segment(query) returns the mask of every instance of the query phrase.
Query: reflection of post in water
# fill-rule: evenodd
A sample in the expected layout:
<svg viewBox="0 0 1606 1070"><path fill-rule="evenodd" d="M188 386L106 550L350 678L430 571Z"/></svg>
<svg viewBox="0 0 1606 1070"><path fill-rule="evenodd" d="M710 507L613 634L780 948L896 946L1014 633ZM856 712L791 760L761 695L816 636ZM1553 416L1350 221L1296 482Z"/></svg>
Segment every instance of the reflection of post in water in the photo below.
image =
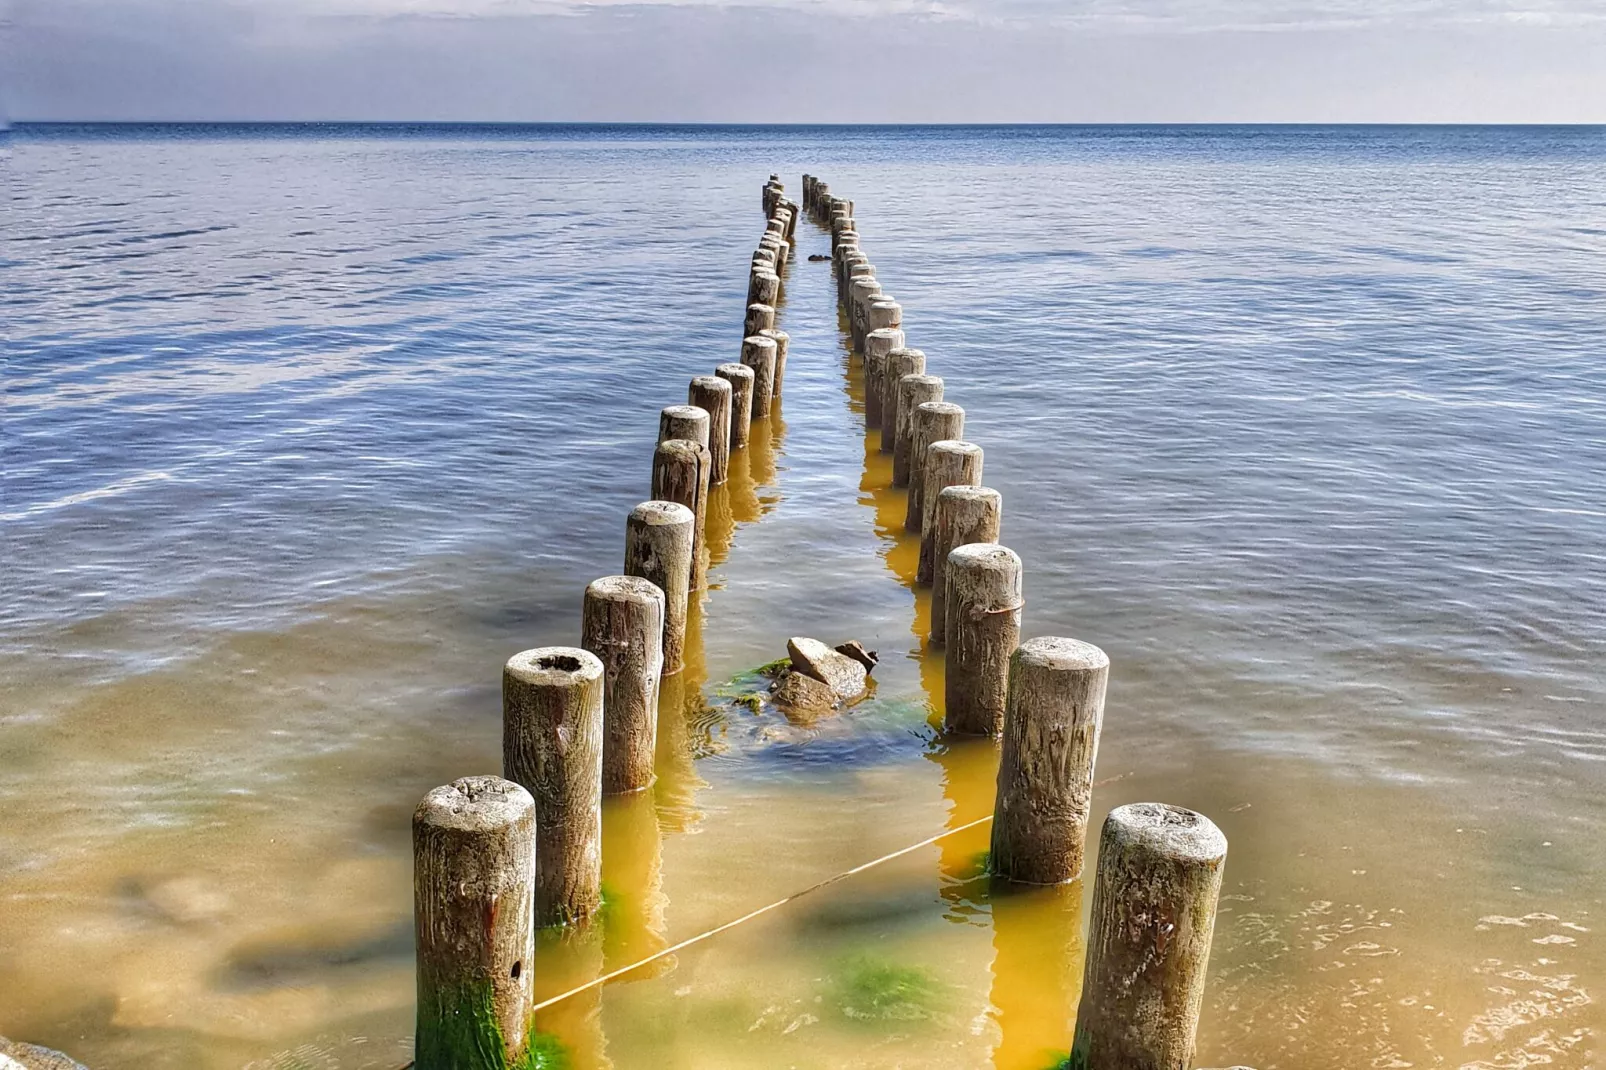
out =
<svg viewBox="0 0 1606 1070"><path fill-rule="evenodd" d="M750 465L750 475L756 495L758 488L772 488L777 480L777 458L783 447L786 430L779 399L773 399L770 414L762 418L755 416L751 426L749 443L746 451ZM766 515L780 499L777 495L772 494L757 497L760 504L758 516Z"/></svg>
<svg viewBox="0 0 1606 1070"><path fill-rule="evenodd" d="M695 804L695 793L706 784L695 771L694 757L702 748L699 738L705 730L701 715L704 709L703 686L707 678L704 638L705 617L702 597L694 597L689 607L681 672L661 677L660 688L656 769L658 778L654 791L662 827L667 831L684 831L695 826L702 817Z"/></svg>
<svg viewBox="0 0 1606 1070"><path fill-rule="evenodd" d="M948 809L945 825L949 830L989 815L993 810L998 753L997 741L984 737L943 737L934 742L925 757L940 767L943 775L943 792ZM976 905L985 894L985 859L990 840L990 825L985 824L939 841L939 868L942 881L941 896L956 907L949 917L963 921L978 912ZM944 718L945 664L941 649L927 650L919 659L921 683L927 695L930 724L939 728Z"/></svg>
<svg viewBox="0 0 1606 1070"><path fill-rule="evenodd" d="M667 945L665 914L666 901L662 888L662 846L658 815L652 789L605 798L602 831L602 874L605 911L603 918L604 960L606 970L618 969L656 953ZM628 976L628 981L654 976L669 964L665 959Z"/></svg>
<svg viewBox="0 0 1606 1070"><path fill-rule="evenodd" d="M537 1003L596 979L603 973L602 927L596 923L582 926L550 927L536 933L534 998ZM606 1053L606 1042L601 1019L601 985L535 1013L530 1034L536 1044L558 1042L568 1057L566 1065L574 1070L609 1070L613 1066Z"/></svg>
<svg viewBox="0 0 1606 1070"><path fill-rule="evenodd" d="M892 455L879 453L879 431L866 432L864 466L860 503L874 507L876 533L883 539L886 547L884 555L888 566L904 585L914 588L919 559L919 536L905 533L903 520L907 509L907 490L891 487Z"/></svg>
<svg viewBox="0 0 1606 1070"><path fill-rule="evenodd" d="M733 543L736 526L736 520L733 510L733 494L731 483L727 483L711 488L705 520L705 534L704 545L709 556L707 561L709 572L726 561Z"/></svg>
<svg viewBox="0 0 1606 1070"><path fill-rule="evenodd" d="M989 895L993 919L994 958L991 1003L1002 1037L993 1057L993 1070L1044 1070L1059 1065L1071 1049L1075 1011L1079 997L1083 951L1081 920L1083 885L1081 880L1062 885L1032 886L993 881Z"/></svg>
<svg viewBox="0 0 1606 1070"><path fill-rule="evenodd" d="M996 740L986 737L946 737L933 744L926 757L940 766L943 772L943 796L948 805L946 827L952 829L987 816L993 810L998 752ZM942 879L941 896L952 905L951 920L965 921L978 912L977 903L984 899L986 858L990 840L990 827L986 823L940 841L939 869Z"/></svg>

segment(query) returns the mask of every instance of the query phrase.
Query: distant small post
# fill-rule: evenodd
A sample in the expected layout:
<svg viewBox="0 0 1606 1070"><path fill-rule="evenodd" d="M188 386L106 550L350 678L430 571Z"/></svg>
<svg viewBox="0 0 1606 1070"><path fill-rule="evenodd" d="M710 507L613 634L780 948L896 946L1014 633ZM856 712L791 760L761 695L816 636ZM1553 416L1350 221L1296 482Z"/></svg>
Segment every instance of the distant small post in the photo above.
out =
<svg viewBox="0 0 1606 1070"><path fill-rule="evenodd" d="M700 376L691 380L688 391L688 403L703 409L709 415L708 446L710 453L710 485L720 485L727 481L731 439L732 389L728 381L717 376Z"/></svg>
<svg viewBox="0 0 1606 1070"><path fill-rule="evenodd" d="M1010 881L1044 885L1074 880L1081 874L1109 665L1108 657L1096 646L1069 638L1041 637L1025 641L1014 653L1011 661L990 855L991 872Z"/></svg>
<svg viewBox="0 0 1606 1070"><path fill-rule="evenodd" d="M754 269L751 273L747 304L759 303L776 307L780 292L780 278L775 272Z"/></svg>
<svg viewBox="0 0 1606 1070"><path fill-rule="evenodd" d="M864 350L865 388L865 416L867 428L876 429L881 427L884 407L881 393L885 372L886 358L891 352L905 347L905 337L902 329L887 329L874 330L867 334Z"/></svg>
<svg viewBox="0 0 1606 1070"><path fill-rule="evenodd" d="M734 451L745 448L750 436L750 426L753 413L753 397L756 377L753 369L739 363L726 363L715 367L716 376L730 383L732 392L732 403L730 429L730 449Z"/></svg>
<svg viewBox="0 0 1606 1070"><path fill-rule="evenodd" d="M894 452L900 420L898 406L898 383L906 375L924 374L926 370L926 356L919 349L905 348L892 351L887 355L881 387L881 423L882 433L879 451L890 454Z"/></svg>
<svg viewBox="0 0 1606 1070"><path fill-rule="evenodd" d="M472 776L429 791L413 814L416 971L415 1067L419 1070L456 1070L464 1066L489 1066L488 1051L511 1065L524 1051L532 988L536 816L532 795L518 784L493 776Z"/></svg>
<svg viewBox="0 0 1606 1070"><path fill-rule="evenodd" d="M909 486L912 463L911 453L915 431L917 407L928 402L941 402L945 383L940 377L923 374L904 375L898 382L897 421L893 454L892 483L894 487ZM911 490L911 501L914 496Z"/></svg>
<svg viewBox="0 0 1606 1070"><path fill-rule="evenodd" d="M691 559L690 591L701 590L705 583L703 552L711 471L711 451L699 442L688 439L667 439L658 443L654 455L652 471L651 492L653 499L681 504L693 512L693 541Z"/></svg>
<svg viewBox="0 0 1606 1070"><path fill-rule="evenodd" d="M932 538L932 558L933 562L930 641L935 645L944 645L946 617L945 574L948 557L956 547L973 543L994 543L1001 538L1002 496L997 490L981 486L955 485L941 489L934 499L926 499Z"/></svg>
<svg viewBox="0 0 1606 1070"><path fill-rule="evenodd" d="M711 416L706 410L695 404L665 406L660 412L659 442L674 439L684 439L708 446L711 433Z"/></svg>
<svg viewBox="0 0 1606 1070"><path fill-rule="evenodd" d="M678 673L682 667L692 568L695 520L692 510L676 502L654 500L635 506L627 520L624 574L648 579L663 591L665 598L664 650L664 674Z"/></svg>
<svg viewBox="0 0 1606 1070"><path fill-rule="evenodd" d="M871 301L866 314L866 335L880 329L901 327L901 304L885 295L881 295Z"/></svg>
<svg viewBox="0 0 1606 1070"><path fill-rule="evenodd" d="M871 299L881 293L880 283L872 276L863 275L851 281L848 305L849 319L854 351L862 351L868 305Z"/></svg>
<svg viewBox="0 0 1606 1070"><path fill-rule="evenodd" d="M904 530L923 535L930 525L932 504L927 501L924 488L925 462L930 446L937 441L963 441L965 410L957 404L941 400L924 402L915 407L912 414L912 430L909 441L907 483L909 491Z"/></svg>
<svg viewBox="0 0 1606 1070"><path fill-rule="evenodd" d="M1019 644L1022 601L1021 560L1012 550L994 543L959 546L950 555L945 569L946 627L947 650L945 731L956 734L997 736L1002 727L1007 698L1009 657Z"/></svg>
<svg viewBox="0 0 1606 1070"><path fill-rule="evenodd" d="M771 391L771 403L782 396L788 348L790 337L788 333L779 329L769 328L757 332L759 337L770 338L776 345L773 378L773 387Z"/></svg>
<svg viewBox="0 0 1606 1070"><path fill-rule="evenodd" d="M645 578L619 575L600 578L588 585L583 599L581 647L596 656L604 668L603 793L610 794L634 792L650 786L654 778L659 686L663 666L664 592Z"/></svg>
<svg viewBox="0 0 1606 1070"><path fill-rule="evenodd" d="M760 335L744 338L741 350L741 363L754 371L754 380L752 402L752 419L769 417L773 394L777 348L776 340Z"/></svg>
<svg viewBox="0 0 1606 1070"><path fill-rule="evenodd" d="M578 647L542 647L520 652L507 661L503 677L503 775L527 789L535 801L536 849L535 919L537 927L578 922L589 917L600 903L600 854L603 715L603 665L594 655Z"/></svg>
<svg viewBox="0 0 1606 1070"><path fill-rule="evenodd" d="M763 330L773 328L775 320L775 311L773 307L765 304L754 303L748 305L744 322L743 337L756 334Z"/></svg>
<svg viewBox="0 0 1606 1070"><path fill-rule="evenodd" d="M1197 1032L1227 847L1226 838L1206 816L1177 806L1139 802L1114 809L1103 824L1087 945L1087 956L1070 1066L1093 1068L1193 1067Z"/></svg>
<svg viewBox="0 0 1606 1070"><path fill-rule="evenodd" d="M927 447L922 476L923 483L922 500L934 500L946 487L963 485L980 486L983 476L984 455L981 448L973 443L954 440L940 440ZM917 583L932 583L935 575L935 533L926 523L923 509L920 553L917 565Z"/></svg>

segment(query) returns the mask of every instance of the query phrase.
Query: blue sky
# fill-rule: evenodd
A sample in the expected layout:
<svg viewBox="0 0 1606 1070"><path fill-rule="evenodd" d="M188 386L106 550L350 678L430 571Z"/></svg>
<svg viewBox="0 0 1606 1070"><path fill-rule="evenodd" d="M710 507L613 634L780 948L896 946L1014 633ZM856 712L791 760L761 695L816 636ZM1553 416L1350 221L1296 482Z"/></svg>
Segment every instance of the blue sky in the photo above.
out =
<svg viewBox="0 0 1606 1070"><path fill-rule="evenodd" d="M1379 121L1606 122L1606 0L746 0L595 0L585 4L529 0L21 0L11 9L4 100L14 119L253 119L961 122L970 121Z"/></svg>

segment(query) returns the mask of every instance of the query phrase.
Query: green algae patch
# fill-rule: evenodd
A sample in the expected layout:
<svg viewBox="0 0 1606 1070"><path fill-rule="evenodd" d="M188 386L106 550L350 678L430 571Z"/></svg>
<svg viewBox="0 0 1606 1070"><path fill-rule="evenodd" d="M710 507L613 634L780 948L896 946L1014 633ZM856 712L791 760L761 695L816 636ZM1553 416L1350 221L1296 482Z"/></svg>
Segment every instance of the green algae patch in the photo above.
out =
<svg viewBox="0 0 1606 1070"><path fill-rule="evenodd" d="M772 679L777 678L790 669L792 663L790 657L782 657L759 666L752 670L751 673Z"/></svg>
<svg viewBox="0 0 1606 1070"><path fill-rule="evenodd" d="M495 1017L491 986L488 981L436 993L420 1003L415 1041L415 1070L568 1070L571 1062L567 1049L557 1038L549 1034L531 1031L524 1050L511 1061L506 1057L504 1033Z"/></svg>
<svg viewBox="0 0 1606 1070"><path fill-rule="evenodd" d="M922 968L857 957L839 966L833 981L832 1002L841 1015L850 1020L863 1023L924 1021L937 1018L944 1002L945 988L929 971Z"/></svg>

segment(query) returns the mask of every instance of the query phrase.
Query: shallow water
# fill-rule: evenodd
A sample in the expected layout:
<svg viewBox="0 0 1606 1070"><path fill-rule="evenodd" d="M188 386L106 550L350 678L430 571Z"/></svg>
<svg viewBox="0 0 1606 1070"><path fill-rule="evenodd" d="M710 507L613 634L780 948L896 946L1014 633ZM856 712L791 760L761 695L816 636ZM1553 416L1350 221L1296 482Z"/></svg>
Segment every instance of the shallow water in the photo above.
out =
<svg viewBox="0 0 1606 1070"><path fill-rule="evenodd" d="M576 639L580 590L620 566L623 516L646 495L656 408L683 400L686 379L734 356L763 176L812 171L855 200L865 247L986 457L986 482L1005 494L1004 540L1026 560L1025 631L1096 641L1113 660L1094 811L1159 798L1209 813L1231 841L1199 1062L1275 1068L1597 1066L1601 1058L1606 809L1606 509L1606 132L1593 128L870 128L23 128L9 136L3 496L7 602L1 610L0 1033L65 1048L96 1068L397 1067L407 1058L412 1009L408 814L429 786L499 766L499 664L518 648ZM550 993L989 810L993 748L938 740L942 662L918 643L928 598L911 584L914 558L834 312L822 232L805 223L780 319L792 338L784 399L713 504L715 566L688 669L668 692L654 797L609 806L607 880L616 905L604 932L541 949L537 985ZM1045 1068L1068 1044L1080 973L1083 889L995 896L975 871L985 828L947 838L542 1015L584 1066ZM717 691L798 634L861 639L884 656L874 700L810 726L731 709Z"/></svg>

